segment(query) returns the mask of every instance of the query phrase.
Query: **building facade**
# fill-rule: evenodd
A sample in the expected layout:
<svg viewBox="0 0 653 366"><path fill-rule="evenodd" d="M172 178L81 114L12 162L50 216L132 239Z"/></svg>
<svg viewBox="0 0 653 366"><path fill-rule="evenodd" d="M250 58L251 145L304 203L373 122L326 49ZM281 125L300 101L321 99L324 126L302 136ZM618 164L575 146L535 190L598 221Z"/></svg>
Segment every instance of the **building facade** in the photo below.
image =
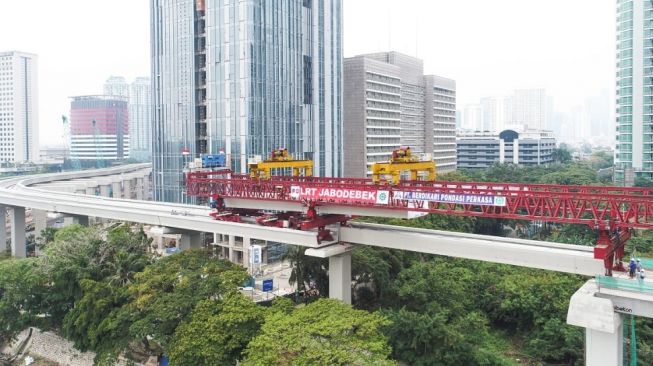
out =
<svg viewBox="0 0 653 366"><path fill-rule="evenodd" d="M37 56L33 54L15 51L0 52L0 163L11 164L37 161L39 157L38 89Z"/></svg>
<svg viewBox="0 0 653 366"><path fill-rule="evenodd" d="M152 125L151 120L152 116L151 89L151 80L147 77L138 77L130 84L129 95L129 126L130 148L130 158L144 162L151 161L152 143Z"/></svg>
<svg viewBox="0 0 653 366"><path fill-rule="evenodd" d="M314 175L337 176L342 173L342 0L267 1L263 0L226 1L208 0L151 0L153 124L153 145L154 195L156 200L180 202L188 200L182 194L183 168L190 158L206 153L226 152L231 167L236 171L246 172L248 158L268 155L271 150L280 147L288 148L293 156L315 160Z"/></svg>
<svg viewBox="0 0 653 366"><path fill-rule="evenodd" d="M505 130L498 133L493 133L485 131L459 132L457 139L457 159L458 167L466 169L486 168L496 163L509 163L528 166L537 165L545 165L553 162L553 151L556 146L556 139L551 131L527 129L521 131L511 130Z"/></svg>
<svg viewBox="0 0 653 366"><path fill-rule="evenodd" d="M152 110L151 81L149 77L138 77L129 85L123 76L111 76L106 81L103 86L104 95L119 97L128 101L129 115L129 127L130 147L129 158L141 161L151 161L152 141L152 133L151 126Z"/></svg>
<svg viewBox="0 0 653 366"><path fill-rule="evenodd" d="M121 76L110 76L103 85L103 95L112 96L116 96L125 98L129 98L129 86L125 78Z"/></svg>
<svg viewBox="0 0 653 366"><path fill-rule="evenodd" d="M427 158L434 157L439 172L451 171L456 169L455 140L456 119L455 98L455 81L437 76L423 74L422 60L393 51L355 56L344 60L344 123L344 175L350 177L363 177L371 175L371 165L375 162L386 161L390 159L392 151L401 146L410 146L413 152Z"/></svg>
<svg viewBox="0 0 653 366"><path fill-rule="evenodd" d="M520 125L530 129L542 129L546 128L547 122L546 116L547 100L545 89L516 89L512 98L512 115L509 125Z"/></svg>
<svg viewBox="0 0 653 366"><path fill-rule="evenodd" d="M614 179L616 184L623 184L625 171L632 168L637 176L646 178L653 179L653 2L640 0L618 0L617 5L617 15L616 64L617 68L616 85L616 134L615 167Z"/></svg>
<svg viewBox="0 0 653 366"><path fill-rule="evenodd" d="M74 160L93 160L112 161L126 159L129 155L130 144L129 133L128 103L126 99L114 96L79 96L72 98L70 114L70 158Z"/></svg>

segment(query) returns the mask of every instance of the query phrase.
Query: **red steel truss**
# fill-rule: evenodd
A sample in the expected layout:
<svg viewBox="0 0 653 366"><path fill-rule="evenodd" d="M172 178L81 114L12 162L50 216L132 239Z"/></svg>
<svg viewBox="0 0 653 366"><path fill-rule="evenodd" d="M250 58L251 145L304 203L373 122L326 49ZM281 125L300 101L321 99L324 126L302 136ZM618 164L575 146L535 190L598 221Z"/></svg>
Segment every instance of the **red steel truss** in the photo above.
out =
<svg viewBox="0 0 653 366"><path fill-rule="evenodd" d="M525 220L561 223L584 224L598 230L600 234L595 256L606 261L606 268L621 268L620 260L623 255L623 246L628 237L623 235L631 229L653 229L653 189L633 187L585 186L475 182L445 182L403 181L396 186L384 181L375 184L369 179L275 176L267 180L253 179L246 175L236 174L224 170L216 172L191 172L186 175L186 189L188 195L218 199L227 198L301 202L311 211L316 206L342 206L342 214L346 216L348 207L371 207L384 210L397 210L452 215ZM313 225L304 225L298 229Z"/></svg>

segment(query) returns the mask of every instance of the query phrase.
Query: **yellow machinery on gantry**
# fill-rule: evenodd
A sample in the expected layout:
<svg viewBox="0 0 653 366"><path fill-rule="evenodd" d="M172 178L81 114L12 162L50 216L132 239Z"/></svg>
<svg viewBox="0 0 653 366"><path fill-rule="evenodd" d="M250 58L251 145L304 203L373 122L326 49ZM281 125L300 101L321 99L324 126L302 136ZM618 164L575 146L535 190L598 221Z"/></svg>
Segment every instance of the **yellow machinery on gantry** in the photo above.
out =
<svg viewBox="0 0 653 366"><path fill-rule="evenodd" d="M383 176L389 176L392 184L398 184L400 180L402 171L410 171L410 180L418 180L418 172L427 172L425 180L434 181L436 177L436 166L434 160L421 161L417 156L413 156L410 147L403 146L398 149L393 151L391 160L388 162L377 162L372 164L372 180L377 184Z"/></svg>
<svg viewBox="0 0 653 366"><path fill-rule="evenodd" d="M296 160L289 154L288 150L284 148L272 150L272 152L269 159L258 163L249 164L250 174L251 178L269 179L271 175L271 169L277 169L292 168L292 176L300 176L300 170L303 170L303 176L312 176L313 166L313 160Z"/></svg>

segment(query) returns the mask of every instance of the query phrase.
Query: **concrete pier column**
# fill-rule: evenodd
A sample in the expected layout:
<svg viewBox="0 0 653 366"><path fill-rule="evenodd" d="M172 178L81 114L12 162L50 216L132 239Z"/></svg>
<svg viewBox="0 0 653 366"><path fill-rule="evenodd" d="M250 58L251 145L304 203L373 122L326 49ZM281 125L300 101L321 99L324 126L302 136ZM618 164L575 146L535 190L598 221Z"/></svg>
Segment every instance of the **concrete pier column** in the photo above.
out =
<svg viewBox="0 0 653 366"><path fill-rule="evenodd" d="M3 205L0 205L0 215L1 219L0 226L0 253L4 253L7 249L7 232L6 228L7 222L7 215L6 217L7 210L7 206Z"/></svg>
<svg viewBox="0 0 653 366"><path fill-rule="evenodd" d="M110 190L111 192L110 186L109 184L99 185L100 196L105 197L110 197Z"/></svg>
<svg viewBox="0 0 653 366"><path fill-rule="evenodd" d="M26 258L26 246L25 223L25 207L12 207L10 211L11 223L11 248L12 256L18 258Z"/></svg>
<svg viewBox="0 0 653 366"><path fill-rule="evenodd" d="M145 176L143 182L143 192L144 200L149 200L150 198L150 180L149 175L147 176Z"/></svg>
<svg viewBox="0 0 653 366"><path fill-rule="evenodd" d="M329 297L341 300L346 303L351 304L351 252L347 252L341 254L329 257Z"/></svg>
<svg viewBox="0 0 653 366"><path fill-rule="evenodd" d="M242 237L243 243L243 264L242 262L243 267L248 268L248 269L252 267L251 260L251 239L247 237Z"/></svg>
<svg viewBox="0 0 653 366"><path fill-rule="evenodd" d="M63 222L63 226L67 226L71 225L76 224L84 226L88 226L89 224L89 218L88 216L78 215L68 215L70 216L65 216Z"/></svg>
<svg viewBox="0 0 653 366"><path fill-rule="evenodd" d="M139 200L143 200L144 195L143 184L143 178L136 178L136 186L135 191L136 199Z"/></svg>
<svg viewBox="0 0 653 366"><path fill-rule="evenodd" d="M130 179L125 179L122 184L123 184L123 197L127 199L132 199L132 180Z"/></svg>
<svg viewBox="0 0 653 366"><path fill-rule="evenodd" d="M34 235L38 238L41 234L42 231L47 228L47 211L43 210L32 209L32 217L34 225Z"/></svg>
<svg viewBox="0 0 653 366"><path fill-rule="evenodd" d="M235 244L235 236L231 235L228 235L229 249L228 257L230 261L235 263L236 261L236 250L234 250Z"/></svg>
<svg viewBox="0 0 653 366"><path fill-rule="evenodd" d="M588 328L586 328L586 337L585 358L587 366L600 366L623 365L623 342L622 315L615 312L615 317L619 319L615 332L611 333Z"/></svg>
<svg viewBox="0 0 653 366"><path fill-rule="evenodd" d="M181 250L194 249L198 249L202 247L201 236L202 238L201 232L185 232L180 235L179 245L179 249Z"/></svg>
<svg viewBox="0 0 653 366"><path fill-rule="evenodd" d="M585 346L585 361L587 366L623 365L623 316L615 311L615 305L612 300L596 296L599 290L595 280L590 280L571 296L566 320L568 324L585 328L586 339Z"/></svg>
<svg viewBox="0 0 653 366"><path fill-rule="evenodd" d="M113 182L112 185L112 190L113 198L121 198L123 197L122 192L122 187L120 182Z"/></svg>

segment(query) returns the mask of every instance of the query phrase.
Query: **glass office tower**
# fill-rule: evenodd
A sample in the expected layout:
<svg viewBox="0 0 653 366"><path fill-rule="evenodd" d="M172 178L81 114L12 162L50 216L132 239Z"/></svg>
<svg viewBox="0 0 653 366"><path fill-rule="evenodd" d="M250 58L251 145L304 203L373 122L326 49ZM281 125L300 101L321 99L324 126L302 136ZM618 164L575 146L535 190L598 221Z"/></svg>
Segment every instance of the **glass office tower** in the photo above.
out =
<svg viewBox="0 0 653 366"><path fill-rule="evenodd" d="M249 0L151 0L154 195L156 200L176 202L187 201L183 194L183 166L199 154L225 152L232 170L246 172L248 159L268 155L273 148L285 147L296 157L314 159L316 167L314 173L321 176L339 176L342 170L342 0L293 0L283 1Z"/></svg>

